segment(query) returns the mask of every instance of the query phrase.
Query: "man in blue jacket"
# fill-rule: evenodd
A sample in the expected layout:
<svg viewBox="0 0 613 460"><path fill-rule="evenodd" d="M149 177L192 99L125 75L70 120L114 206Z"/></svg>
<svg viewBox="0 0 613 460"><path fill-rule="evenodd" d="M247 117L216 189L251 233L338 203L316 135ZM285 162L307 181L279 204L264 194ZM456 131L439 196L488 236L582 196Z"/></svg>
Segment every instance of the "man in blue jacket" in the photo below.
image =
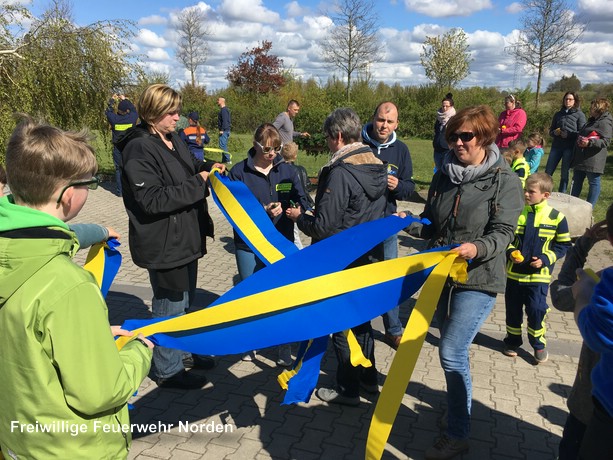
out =
<svg viewBox="0 0 613 460"><path fill-rule="evenodd" d="M411 157L407 145L397 139L395 131L398 126L398 108L391 102L382 102L376 108L373 115L372 121L364 126L361 134L364 142L380 160L387 164L387 188L386 195L387 201L385 216L391 215L397 211L397 200L407 201L413 192L415 185L412 179L413 174ZM399 308L398 306L383 315L385 330L385 339L390 346L397 350L402 334L402 324L399 318ZM398 240L397 235L393 235L384 241L384 257L386 261L398 257Z"/></svg>
<svg viewBox="0 0 613 460"><path fill-rule="evenodd" d="M110 100L105 113L112 130L113 154L113 160L115 168L116 187L116 193L120 198L122 195L121 176L122 168L122 159L120 151L115 146L116 142L121 138L125 131L135 125L138 119L137 111L132 102L128 100L124 94L120 95L114 94ZM115 101L119 101L117 105L117 113L114 112Z"/></svg>

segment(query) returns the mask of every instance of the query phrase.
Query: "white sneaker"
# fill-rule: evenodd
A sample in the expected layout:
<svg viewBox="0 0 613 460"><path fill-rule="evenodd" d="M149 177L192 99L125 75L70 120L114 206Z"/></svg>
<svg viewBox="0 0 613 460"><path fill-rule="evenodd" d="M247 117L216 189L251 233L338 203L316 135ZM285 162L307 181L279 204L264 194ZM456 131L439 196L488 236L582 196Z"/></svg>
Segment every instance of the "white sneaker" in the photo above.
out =
<svg viewBox="0 0 613 460"><path fill-rule="evenodd" d="M249 361L249 362L254 360L256 356L256 351L254 350L255 351L248 352L241 357L242 361Z"/></svg>

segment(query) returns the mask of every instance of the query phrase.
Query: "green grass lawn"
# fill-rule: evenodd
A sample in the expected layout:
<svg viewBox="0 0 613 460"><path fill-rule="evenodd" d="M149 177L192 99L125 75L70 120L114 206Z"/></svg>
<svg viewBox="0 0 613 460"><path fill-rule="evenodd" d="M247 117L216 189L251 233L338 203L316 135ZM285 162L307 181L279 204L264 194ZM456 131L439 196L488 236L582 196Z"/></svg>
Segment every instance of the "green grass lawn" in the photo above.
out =
<svg viewBox="0 0 613 460"><path fill-rule="evenodd" d="M411 139L402 139L409 147L412 159L414 172L413 176L417 191L428 189L433 174L432 141L421 139L409 138ZM594 210L594 220L598 221L604 219L607 207L613 202L613 156L609 155L605 172L601 179L601 194ZM247 152L252 145L252 134L232 134L229 141L229 149L232 154L234 164L246 158ZM104 173L112 175L114 170L111 153L110 144L105 143L99 136L94 143L99 165L99 170ZM317 177L319 169L328 161L328 155L309 156L303 151L299 151L297 163L305 167L310 177ZM538 170L543 171L549 154L549 150L547 147ZM217 136L212 132L210 147L217 147L218 143ZM559 166L554 176L554 190L557 190L557 180L559 180ZM581 199L586 199L588 186L585 182ZM219 161L221 156L211 156L210 159Z"/></svg>

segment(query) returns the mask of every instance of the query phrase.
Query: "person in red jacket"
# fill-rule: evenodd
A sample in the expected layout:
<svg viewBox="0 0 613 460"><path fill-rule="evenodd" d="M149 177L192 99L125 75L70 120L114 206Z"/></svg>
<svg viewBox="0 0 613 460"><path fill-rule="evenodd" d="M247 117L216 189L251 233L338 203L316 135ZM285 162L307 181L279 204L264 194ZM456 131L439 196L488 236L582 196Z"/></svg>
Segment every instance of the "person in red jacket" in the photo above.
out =
<svg viewBox="0 0 613 460"><path fill-rule="evenodd" d="M526 113L521 107L521 103L511 94L506 96L504 101L505 105L505 109L499 116L499 133L497 136L495 143L500 148L507 148L510 142L521 137L527 121L527 117Z"/></svg>

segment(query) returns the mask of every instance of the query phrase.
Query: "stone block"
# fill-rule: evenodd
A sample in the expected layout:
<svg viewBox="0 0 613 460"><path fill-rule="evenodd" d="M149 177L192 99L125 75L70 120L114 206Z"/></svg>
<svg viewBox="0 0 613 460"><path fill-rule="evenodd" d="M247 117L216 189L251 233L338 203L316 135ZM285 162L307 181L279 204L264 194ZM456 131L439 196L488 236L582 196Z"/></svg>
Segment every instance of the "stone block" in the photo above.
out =
<svg viewBox="0 0 613 460"><path fill-rule="evenodd" d="M553 208L558 210L566 216L568 223L571 237L579 237L584 233L585 229L591 226L593 222L592 208L591 204L584 200L564 193L554 192L549 199L549 203Z"/></svg>

